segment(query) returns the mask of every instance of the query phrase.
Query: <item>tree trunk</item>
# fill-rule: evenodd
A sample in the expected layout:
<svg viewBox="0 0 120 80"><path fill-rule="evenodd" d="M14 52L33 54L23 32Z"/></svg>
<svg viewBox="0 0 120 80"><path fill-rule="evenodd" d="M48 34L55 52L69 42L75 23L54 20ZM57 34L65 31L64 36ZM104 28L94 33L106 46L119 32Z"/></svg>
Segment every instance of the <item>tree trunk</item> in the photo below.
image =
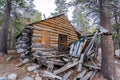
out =
<svg viewBox="0 0 120 80"><path fill-rule="evenodd" d="M102 60L101 67L101 71L104 76L105 77L109 79L110 80L115 80L116 78L115 68L114 59L114 49L113 44L112 35L102 35L101 39L102 53ZM109 15L109 11L108 8L104 7L108 5L109 1L110 0L99 0L100 6L100 22L101 26L105 27L107 29L111 32L112 28L111 30L111 24Z"/></svg>
<svg viewBox="0 0 120 80"><path fill-rule="evenodd" d="M8 32L9 20L10 16L11 4L11 0L7 0L5 9L3 17L2 30L1 28L0 39L0 56L2 56L2 55L7 53L7 42Z"/></svg>

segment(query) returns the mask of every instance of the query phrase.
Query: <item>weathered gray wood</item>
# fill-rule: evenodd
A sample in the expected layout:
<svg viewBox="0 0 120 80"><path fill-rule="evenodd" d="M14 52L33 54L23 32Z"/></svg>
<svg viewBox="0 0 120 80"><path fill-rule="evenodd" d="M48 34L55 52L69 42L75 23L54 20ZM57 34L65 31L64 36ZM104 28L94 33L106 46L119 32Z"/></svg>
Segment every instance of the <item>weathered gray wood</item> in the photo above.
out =
<svg viewBox="0 0 120 80"><path fill-rule="evenodd" d="M74 49L72 56L75 56L76 58L77 49L78 51L79 42L79 41L75 44Z"/></svg>
<svg viewBox="0 0 120 80"><path fill-rule="evenodd" d="M78 64L78 60L77 62L71 63L66 64L66 65L59 69L54 71L54 72L52 73L57 74L61 73L69 69L70 68L71 68L77 65Z"/></svg>
<svg viewBox="0 0 120 80"><path fill-rule="evenodd" d="M93 73L93 71L88 72L83 78L80 79L83 80L88 80Z"/></svg>
<svg viewBox="0 0 120 80"><path fill-rule="evenodd" d="M73 71L70 71L68 72L64 75L62 80L68 80L69 76L71 75Z"/></svg>
<svg viewBox="0 0 120 80"><path fill-rule="evenodd" d="M94 71L90 78L90 80L92 80L96 73L96 71Z"/></svg>
<svg viewBox="0 0 120 80"><path fill-rule="evenodd" d="M93 37L92 38L92 39L86 49L84 53L85 53L85 55L89 56L90 54L90 52L93 46L95 40L98 34L98 31L96 31Z"/></svg>
<svg viewBox="0 0 120 80"><path fill-rule="evenodd" d="M81 54L80 60L79 61L78 72L80 72L82 68L83 58L84 60L84 54Z"/></svg>
<svg viewBox="0 0 120 80"><path fill-rule="evenodd" d="M91 68L100 70L102 68L95 66L85 64L82 64L85 66Z"/></svg>
<svg viewBox="0 0 120 80"><path fill-rule="evenodd" d="M78 51L76 55L76 56L80 56L82 49L83 42L80 42L78 49Z"/></svg>
<svg viewBox="0 0 120 80"><path fill-rule="evenodd" d="M49 61L45 61L47 62L43 62L49 64L49 63L60 66L64 66L65 64L61 62Z"/></svg>
<svg viewBox="0 0 120 80"><path fill-rule="evenodd" d="M74 43L70 45L70 53L68 54L72 55L74 48Z"/></svg>
<svg viewBox="0 0 120 80"><path fill-rule="evenodd" d="M84 76L87 71L85 68L84 70L77 75L74 79L75 80L80 79Z"/></svg>
<svg viewBox="0 0 120 80"><path fill-rule="evenodd" d="M46 77L56 79L54 78L61 80L62 80L62 77L56 75L50 72L46 71L43 72L43 77Z"/></svg>
<svg viewBox="0 0 120 80"><path fill-rule="evenodd" d="M54 67L54 64L50 62L51 63L48 63L47 71L52 72Z"/></svg>

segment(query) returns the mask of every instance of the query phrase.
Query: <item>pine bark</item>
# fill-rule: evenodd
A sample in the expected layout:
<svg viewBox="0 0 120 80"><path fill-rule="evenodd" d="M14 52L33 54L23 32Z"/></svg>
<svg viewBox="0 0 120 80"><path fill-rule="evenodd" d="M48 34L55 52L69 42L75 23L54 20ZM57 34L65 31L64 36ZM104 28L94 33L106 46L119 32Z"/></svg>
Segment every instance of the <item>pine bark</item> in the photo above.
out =
<svg viewBox="0 0 120 80"><path fill-rule="evenodd" d="M116 80L115 63L114 65L114 51L113 42L112 35L102 35L101 38L102 57L101 70L101 71L104 76L105 77L109 80ZM100 22L101 26L102 26L107 29L111 32L112 31L110 19L109 13L109 9L105 6L107 6L109 2L109 0L99 0L100 4Z"/></svg>
<svg viewBox="0 0 120 80"><path fill-rule="evenodd" d="M9 20L10 16L11 4L11 0L7 0L6 3L6 5L3 17L2 27L0 35L0 56L5 55L3 54L7 54L7 44L8 32Z"/></svg>

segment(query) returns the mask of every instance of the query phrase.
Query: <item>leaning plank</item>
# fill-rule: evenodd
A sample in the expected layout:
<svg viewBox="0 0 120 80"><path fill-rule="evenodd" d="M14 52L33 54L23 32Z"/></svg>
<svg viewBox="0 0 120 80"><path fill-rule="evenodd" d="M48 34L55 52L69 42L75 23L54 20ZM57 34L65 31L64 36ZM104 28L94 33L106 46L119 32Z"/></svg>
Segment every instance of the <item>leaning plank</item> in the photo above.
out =
<svg viewBox="0 0 120 80"><path fill-rule="evenodd" d="M62 80L68 80L69 76L71 75L73 71L70 71L68 72L64 75Z"/></svg>
<svg viewBox="0 0 120 80"><path fill-rule="evenodd" d="M83 42L80 42L78 49L78 51L76 55L76 56L80 56L82 49Z"/></svg>
<svg viewBox="0 0 120 80"><path fill-rule="evenodd" d="M84 54L81 54L79 62L78 71L79 73L81 71L82 67L83 60L84 58Z"/></svg>
<svg viewBox="0 0 120 80"><path fill-rule="evenodd" d="M88 80L93 73L93 71L88 72L83 78L80 79L83 80Z"/></svg>
<svg viewBox="0 0 120 80"><path fill-rule="evenodd" d="M74 48L74 50L72 56L75 56L76 58L76 54L78 50L79 42L76 42Z"/></svg>
<svg viewBox="0 0 120 80"><path fill-rule="evenodd" d="M70 47L70 54L71 56L74 50L74 45L76 44L71 44Z"/></svg>
<svg viewBox="0 0 120 80"><path fill-rule="evenodd" d="M97 66L88 65L86 64L82 64L86 67L88 67L94 69L100 70L101 68Z"/></svg>
<svg viewBox="0 0 120 80"><path fill-rule="evenodd" d="M54 74L58 74L63 72L69 69L70 68L71 68L77 65L78 64L78 60L77 62L71 63L66 64L66 65L59 69L54 71Z"/></svg>
<svg viewBox="0 0 120 80"><path fill-rule="evenodd" d="M46 71L43 72L43 77L46 77L56 79L62 80L62 77L56 75L50 72Z"/></svg>

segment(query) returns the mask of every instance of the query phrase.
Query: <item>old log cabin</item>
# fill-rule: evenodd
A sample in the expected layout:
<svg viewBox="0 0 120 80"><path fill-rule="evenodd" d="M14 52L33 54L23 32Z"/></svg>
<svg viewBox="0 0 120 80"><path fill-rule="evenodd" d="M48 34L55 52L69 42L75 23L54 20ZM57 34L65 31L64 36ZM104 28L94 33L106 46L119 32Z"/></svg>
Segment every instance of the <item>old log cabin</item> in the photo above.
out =
<svg viewBox="0 0 120 80"><path fill-rule="evenodd" d="M32 49L37 49L42 50L47 49L45 50L49 49L53 49L59 52L66 52L67 48L68 50L68 45L72 42L78 39L79 35L78 34L71 24L70 22L64 14L61 15L57 16L43 20L36 22L30 24L26 26L23 30L20 35L17 36L17 47L16 47L18 51L19 54L20 52L25 51L18 47L19 44L22 45L20 42L22 42L21 39L24 37L25 38L26 33L26 31L29 36L30 37L26 37L29 38L25 40L29 41L25 43L27 43L30 45L25 47L27 47L27 51ZM26 39L22 39L24 44L24 40ZM21 36L22 38L20 38ZM30 47L31 44L31 48ZM28 49L29 47L30 49Z"/></svg>

